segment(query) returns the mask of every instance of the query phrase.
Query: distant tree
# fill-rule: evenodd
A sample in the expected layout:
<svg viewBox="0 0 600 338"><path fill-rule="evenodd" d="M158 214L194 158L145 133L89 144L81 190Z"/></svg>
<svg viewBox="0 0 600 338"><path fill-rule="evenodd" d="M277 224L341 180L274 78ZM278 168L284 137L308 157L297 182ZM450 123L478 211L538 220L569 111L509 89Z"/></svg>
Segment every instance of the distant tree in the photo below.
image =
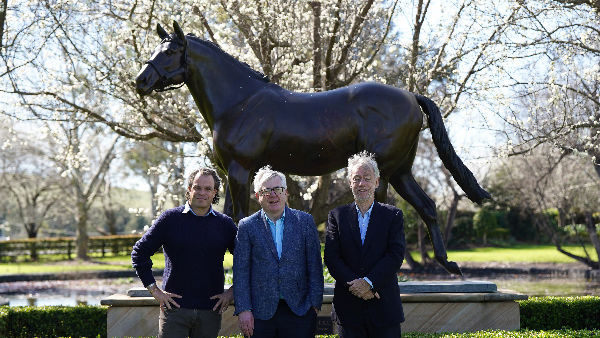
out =
<svg viewBox="0 0 600 338"><path fill-rule="evenodd" d="M76 224L76 254L78 259L88 259L88 221L89 211L105 184L105 179L112 161L115 157L115 147L120 137L115 137L107 142L102 127L97 128L92 124L88 124L76 119L71 119L63 122L46 121L43 128L38 132L37 137L43 140L44 156L56 169L61 180L61 202L62 212L73 217Z"/></svg>
<svg viewBox="0 0 600 338"><path fill-rule="evenodd" d="M151 214L153 215L159 211L158 190L161 184L160 180L161 176L165 177L167 163L172 161L173 154L167 149L168 141L152 140L150 141L133 141L128 144L128 149L124 155L124 160L128 168L147 182L151 195Z"/></svg>
<svg viewBox="0 0 600 338"><path fill-rule="evenodd" d="M560 252L593 268L598 268L598 260L590 255L582 256L575 254L564 249L566 229L575 225L568 222L572 215L580 214L591 215L600 207L600 186L595 182L596 176L595 171L586 158L562 154L558 149L547 146L541 146L526 155L511 157L494 167L490 179L490 183L497 191L502 189L506 205L525 208L533 213L532 218L540 231L544 232ZM596 252L596 257L600 257L600 242L593 218L589 216L586 220L585 228L590 242ZM557 216L555 220L548 211L552 209L557 210Z"/></svg>
<svg viewBox="0 0 600 338"><path fill-rule="evenodd" d="M498 227L496 216L493 212L490 211L485 208L481 208L473 217L473 225L475 230L480 238L481 238L484 245L488 245L487 239L489 234Z"/></svg>
<svg viewBox="0 0 600 338"><path fill-rule="evenodd" d="M0 130L0 137L3 141L0 154L0 195L5 202L11 201L16 210L15 214L25 230L28 238L37 238L40 229L52 213L52 209L60 198L60 189L62 181L55 168L47 158L44 152L44 144L32 137L27 137L22 133L18 133L13 129L14 125L7 125Z"/></svg>

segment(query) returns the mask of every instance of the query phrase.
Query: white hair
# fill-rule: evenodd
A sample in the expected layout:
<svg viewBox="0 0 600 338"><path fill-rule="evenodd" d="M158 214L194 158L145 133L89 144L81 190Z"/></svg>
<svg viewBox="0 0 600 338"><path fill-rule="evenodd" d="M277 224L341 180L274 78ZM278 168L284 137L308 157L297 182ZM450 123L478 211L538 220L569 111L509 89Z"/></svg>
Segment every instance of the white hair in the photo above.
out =
<svg viewBox="0 0 600 338"><path fill-rule="evenodd" d="M254 177L253 184L255 193L258 193L264 183L270 179L274 177L279 177L281 180L283 188L287 189L286 179L284 174L278 171L272 170L271 165L266 165L257 171Z"/></svg>
<svg viewBox="0 0 600 338"><path fill-rule="evenodd" d="M361 167L366 166L370 167L374 174L375 174L376 178L380 178L380 173L377 164L375 160L375 154L370 153L365 150L352 156L348 160L347 174L350 180L353 172L357 169Z"/></svg>

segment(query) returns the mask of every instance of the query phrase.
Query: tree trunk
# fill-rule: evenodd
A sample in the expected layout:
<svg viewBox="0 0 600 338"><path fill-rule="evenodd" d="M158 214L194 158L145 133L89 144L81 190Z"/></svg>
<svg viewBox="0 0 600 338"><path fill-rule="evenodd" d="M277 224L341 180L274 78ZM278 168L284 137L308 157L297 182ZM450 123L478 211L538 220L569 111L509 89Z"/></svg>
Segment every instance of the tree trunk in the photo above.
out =
<svg viewBox="0 0 600 338"><path fill-rule="evenodd" d="M600 240L600 239L596 230L595 224L593 218L593 216L591 212L586 212L585 214L586 228L590 238L590 240L594 247L596 251L597 256L600 262ZM597 268L600 263L599 261L595 263Z"/></svg>
<svg viewBox="0 0 600 338"><path fill-rule="evenodd" d="M309 212L313 217L315 219L315 223L318 224L322 222L322 219L326 221L328 216L329 208L327 207L330 193L330 189L333 184L331 174L326 174L318 178L318 185L316 190L312 195L312 201Z"/></svg>
<svg viewBox="0 0 600 338"><path fill-rule="evenodd" d="M147 181L148 182L151 194L151 213L153 219L158 213L159 211L159 206L157 194L159 182L159 176L153 174L148 176ZM227 185L225 189L228 189Z"/></svg>
<svg viewBox="0 0 600 338"><path fill-rule="evenodd" d="M321 3L318 1L311 1L309 3L312 9L313 15L313 89L316 91L321 91L323 86L322 83L321 69L322 55L321 41L320 30L321 22L320 18L321 14Z"/></svg>
<svg viewBox="0 0 600 338"><path fill-rule="evenodd" d="M88 260L89 256L87 255L88 249L88 239L89 239L87 231L87 209L81 203L78 207L77 221L76 240L76 248L77 258L83 260Z"/></svg>
<svg viewBox="0 0 600 338"><path fill-rule="evenodd" d="M448 247L448 243L451 238L451 233L455 220L457 212L458 204L462 196L460 195L453 189L453 199L451 203L446 221L446 225L444 231L443 238L445 247Z"/></svg>
<svg viewBox="0 0 600 338"><path fill-rule="evenodd" d="M35 222L29 222L24 225L27 233L28 238L37 238L39 227Z"/></svg>
<svg viewBox="0 0 600 338"><path fill-rule="evenodd" d="M3 0L1 1L0 14L0 49L3 49L3 37L5 24L7 12L8 12L8 0Z"/></svg>
<svg viewBox="0 0 600 338"><path fill-rule="evenodd" d="M291 208L304 211L307 211L306 207L303 202L303 199L301 195L300 187L297 181L293 180L290 176L286 174L286 179L288 194L288 206Z"/></svg>

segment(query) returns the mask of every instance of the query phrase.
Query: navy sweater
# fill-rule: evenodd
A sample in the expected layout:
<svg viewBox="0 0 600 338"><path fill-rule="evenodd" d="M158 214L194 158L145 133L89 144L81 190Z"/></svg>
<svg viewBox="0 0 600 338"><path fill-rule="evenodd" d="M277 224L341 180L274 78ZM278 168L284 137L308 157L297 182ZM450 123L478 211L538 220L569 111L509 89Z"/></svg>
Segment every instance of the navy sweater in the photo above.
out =
<svg viewBox="0 0 600 338"><path fill-rule="evenodd" d="M139 278L146 287L156 281L151 272L152 264L151 257L162 245L165 259L165 269L163 275L163 290L182 296L174 299L182 308L199 309L212 309L217 302L209 298L224 291L224 278L223 261L226 250L233 254L237 227L230 217L215 211L215 215L197 216L191 212L183 213L184 205L163 212L150 228L134 246L131 256L133 265Z"/></svg>

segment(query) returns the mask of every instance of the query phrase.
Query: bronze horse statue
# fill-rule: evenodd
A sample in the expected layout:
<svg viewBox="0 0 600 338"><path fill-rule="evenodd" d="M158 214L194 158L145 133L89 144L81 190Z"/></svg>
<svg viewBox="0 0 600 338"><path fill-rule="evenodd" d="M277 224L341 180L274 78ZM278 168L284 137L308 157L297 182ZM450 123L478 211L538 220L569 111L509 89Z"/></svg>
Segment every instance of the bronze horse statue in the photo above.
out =
<svg viewBox="0 0 600 338"><path fill-rule="evenodd" d="M426 224L434 249L436 259L448 272L462 274L457 264L448 260L439 227L435 204L416 182L411 172L423 119L422 110L426 114L436 148L444 164L471 201L479 203L490 195L479 186L473 175L456 154L447 135L439 109L434 102L423 96L380 83L362 83L320 93L301 93L289 91L269 81L267 77L234 58L212 43L191 35L186 36L175 21L173 34L169 34L157 24L158 35L162 40L136 78L137 92L144 96L155 90L160 91L186 83L202 115L212 132L217 163L227 174L233 212L232 216L236 221L248 215L251 179L256 170L267 164L280 171L292 174L310 176L323 175L345 167L350 156L364 150L375 154L381 172L380 185L375 199L386 202L388 181L400 195L415 208Z"/></svg>

